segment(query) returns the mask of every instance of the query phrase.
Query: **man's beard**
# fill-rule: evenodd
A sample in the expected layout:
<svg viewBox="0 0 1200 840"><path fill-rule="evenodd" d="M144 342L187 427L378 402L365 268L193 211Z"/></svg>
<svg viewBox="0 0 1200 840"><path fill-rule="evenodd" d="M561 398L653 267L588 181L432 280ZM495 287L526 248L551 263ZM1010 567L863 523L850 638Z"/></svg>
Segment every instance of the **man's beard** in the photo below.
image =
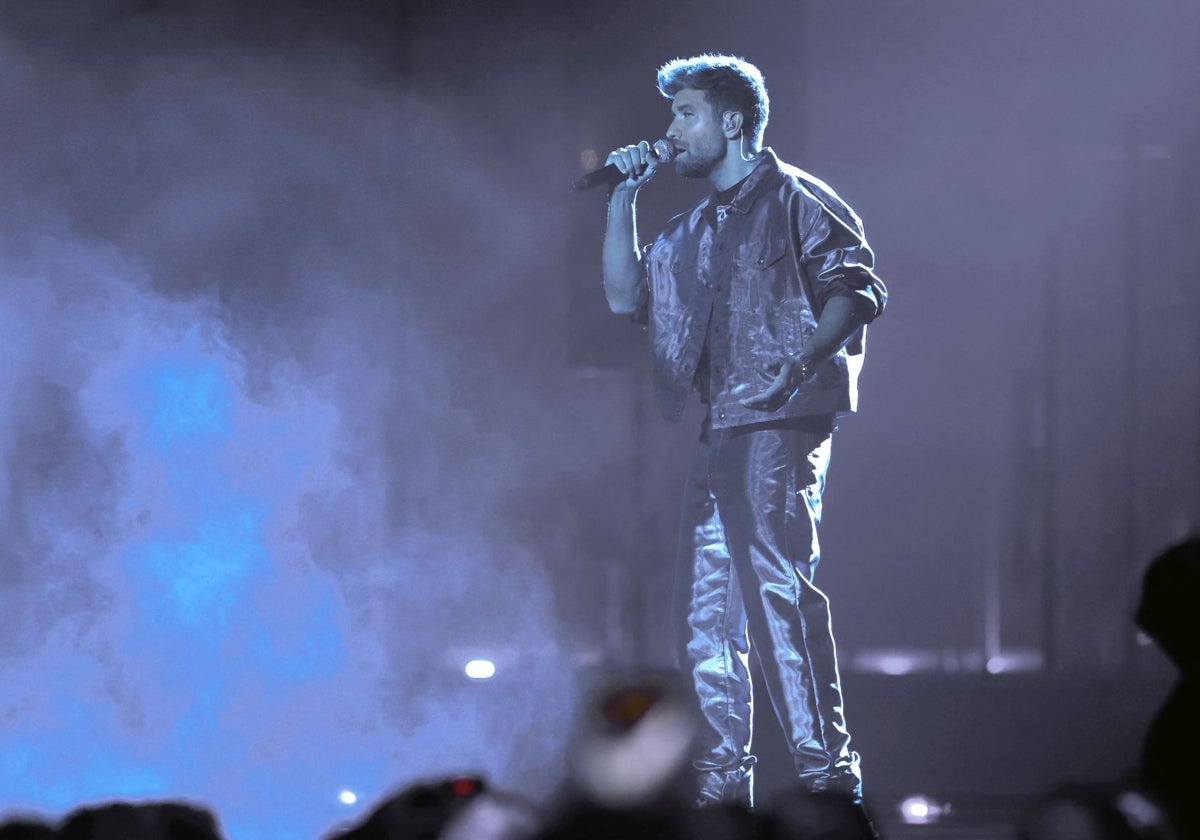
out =
<svg viewBox="0 0 1200 840"><path fill-rule="evenodd" d="M677 156L675 161L676 171L678 175L691 178L707 178L720 162L721 156L716 154L705 157L697 156L694 146Z"/></svg>

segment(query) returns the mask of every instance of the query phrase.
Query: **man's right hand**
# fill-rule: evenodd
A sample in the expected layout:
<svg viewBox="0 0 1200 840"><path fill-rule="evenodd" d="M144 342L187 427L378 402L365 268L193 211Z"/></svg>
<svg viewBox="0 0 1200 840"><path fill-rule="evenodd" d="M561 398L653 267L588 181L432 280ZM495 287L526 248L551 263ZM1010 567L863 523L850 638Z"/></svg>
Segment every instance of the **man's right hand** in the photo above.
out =
<svg viewBox="0 0 1200 840"><path fill-rule="evenodd" d="M652 150L649 142L643 140L639 144L622 147L611 152L606 160L606 165L614 164L628 178L615 187L613 191L635 191L650 179L656 170L659 162Z"/></svg>

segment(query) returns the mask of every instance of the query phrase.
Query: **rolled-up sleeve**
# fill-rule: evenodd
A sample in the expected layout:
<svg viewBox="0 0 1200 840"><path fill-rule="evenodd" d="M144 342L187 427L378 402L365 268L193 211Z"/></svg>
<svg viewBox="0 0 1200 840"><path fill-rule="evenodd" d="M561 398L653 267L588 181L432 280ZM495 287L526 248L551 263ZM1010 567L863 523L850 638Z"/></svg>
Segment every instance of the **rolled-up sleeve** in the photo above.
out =
<svg viewBox="0 0 1200 840"><path fill-rule="evenodd" d="M888 289L874 271L875 260L873 251L867 243L861 224L847 207L850 221L844 220L818 201L812 200L802 217L806 223L800 251L801 267L819 306L823 307L827 300L836 296L851 297L862 323L869 323L885 311Z"/></svg>

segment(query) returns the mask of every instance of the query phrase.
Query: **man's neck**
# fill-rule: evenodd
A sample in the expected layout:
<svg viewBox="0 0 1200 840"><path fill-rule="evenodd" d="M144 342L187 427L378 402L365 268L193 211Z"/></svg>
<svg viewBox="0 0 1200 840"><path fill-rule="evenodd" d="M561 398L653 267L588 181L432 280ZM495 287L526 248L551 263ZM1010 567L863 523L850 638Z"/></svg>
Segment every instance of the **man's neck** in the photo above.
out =
<svg viewBox="0 0 1200 840"><path fill-rule="evenodd" d="M757 150L749 160L743 157L740 146L730 142L724 158L709 175L710 182L717 191L726 190L746 178L756 167L761 159L761 152Z"/></svg>

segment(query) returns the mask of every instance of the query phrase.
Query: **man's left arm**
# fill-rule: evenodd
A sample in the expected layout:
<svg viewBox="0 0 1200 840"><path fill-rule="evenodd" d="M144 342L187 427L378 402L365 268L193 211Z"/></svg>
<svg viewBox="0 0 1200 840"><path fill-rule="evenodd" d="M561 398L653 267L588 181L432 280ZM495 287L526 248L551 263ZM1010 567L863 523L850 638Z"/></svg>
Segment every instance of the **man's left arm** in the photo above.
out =
<svg viewBox="0 0 1200 840"><path fill-rule="evenodd" d="M814 333L800 353L787 355L772 365L773 381L767 389L740 402L751 409L774 410L803 382L811 377L817 365L837 353L866 321L863 317L855 300L850 296L836 295L826 302Z"/></svg>
<svg viewBox="0 0 1200 840"><path fill-rule="evenodd" d="M777 409L806 380L812 376L818 365L832 357L845 346L860 328L882 313L887 299L886 287L873 271L874 257L856 217L852 216L853 225L848 224L814 201L819 210L806 229L801 257L801 267L810 279L809 288L821 310L815 330L798 353L786 355L774 363L769 371L774 377L767 389L741 401L746 407L767 411Z"/></svg>

